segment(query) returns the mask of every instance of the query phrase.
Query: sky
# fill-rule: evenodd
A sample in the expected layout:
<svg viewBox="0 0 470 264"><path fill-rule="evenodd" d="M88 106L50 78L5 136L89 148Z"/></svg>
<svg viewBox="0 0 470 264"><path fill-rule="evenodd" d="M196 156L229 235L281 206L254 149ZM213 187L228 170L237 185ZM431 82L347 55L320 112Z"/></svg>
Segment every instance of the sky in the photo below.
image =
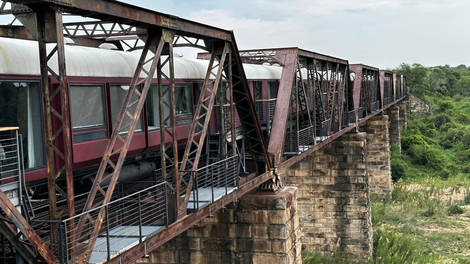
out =
<svg viewBox="0 0 470 264"><path fill-rule="evenodd" d="M470 24L470 1L465 0L295 0L175 0L122 0L125 2L233 31L240 49L250 49L294 46L320 53L349 60L350 63L361 63L381 68L394 68L403 63L420 63L426 66L470 64L469 50L470 46L470 35L467 30Z"/></svg>

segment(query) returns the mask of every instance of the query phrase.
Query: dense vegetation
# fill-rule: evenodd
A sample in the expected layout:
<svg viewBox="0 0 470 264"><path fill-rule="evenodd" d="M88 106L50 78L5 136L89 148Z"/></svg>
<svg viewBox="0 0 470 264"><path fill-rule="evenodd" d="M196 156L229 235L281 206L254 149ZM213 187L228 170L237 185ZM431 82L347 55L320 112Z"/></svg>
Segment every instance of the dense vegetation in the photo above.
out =
<svg viewBox="0 0 470 264"><path fill-rule="evenodd" d="M367 263L470 263L470 212L466 212L470 207L470 114L470 69L464 65L454 66L425 67L419 64L403 64L394 71L407 76L408 91L431 104L434 112L420 116L408 115L408 128L401 133L402 153L397 152L396 146L391 146L391 163L394 188L391 201L384 201L372 197L372 219L374 231L374 257ZM303 263L355 263L345 253L335 252L329 257L310 252L303 252Z"/></svg>
<svg viewBox="0 0 470 264"><path fill-rule="evenodd" d="M469 179L470 171L470 114L470 69L462 65L455 67L444 66L427 68L417 64L410 65L402 64L396 71L407 76L408 86L411 93L420 97L429 103L435 111L422 116L409 116L408 121L408 129L404 131L401 136L403 154L392 153L392 173L395 181L401 178L412 179L428 177Z"/></svg>

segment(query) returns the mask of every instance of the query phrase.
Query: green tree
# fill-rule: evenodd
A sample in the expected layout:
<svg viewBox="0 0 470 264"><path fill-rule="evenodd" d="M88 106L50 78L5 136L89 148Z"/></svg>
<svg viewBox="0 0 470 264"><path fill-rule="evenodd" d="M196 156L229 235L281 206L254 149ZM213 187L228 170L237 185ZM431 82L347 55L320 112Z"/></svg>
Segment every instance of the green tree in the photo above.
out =
<svg viewBox="0 0 470 264"><path fill-rule="evenodd" d="M437 92L443 95L447 94L447 88L445 84L446 84L447 78L446 80L446 75L442 69L435 67L437 68L432 68L430 73L428 77L428 81L429 87L433 90L431 91Z"/></svg>
<svg viewBox="0 0 470 264"><path fill-rule="evenodd" d="M408 90L415 95L422 97L426 93L428 89L428 85L426 81L426 76L428 75L429 69L420 64L415 63L411 65L410 64L402 63L399 67L395 69L395 72L405 75L407 79Z"/></svg>
<svg viewBox="0 0 470 264"><path fill-rule="evenodd" d="M464 96L469 96L470 94L470 76L463 76L458 80L457 84L457 88L456 88L455 92L456 96L458 94Z"/></svg>

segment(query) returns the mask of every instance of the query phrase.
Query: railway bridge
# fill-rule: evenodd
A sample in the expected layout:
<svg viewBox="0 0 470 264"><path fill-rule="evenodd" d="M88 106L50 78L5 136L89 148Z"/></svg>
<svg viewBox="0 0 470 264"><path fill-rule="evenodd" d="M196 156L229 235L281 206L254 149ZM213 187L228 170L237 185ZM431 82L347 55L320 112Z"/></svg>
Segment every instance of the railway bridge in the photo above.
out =
<svg viewBox="0 0 470 264"><path fill-rule="evenodd" d="M116 1L106 0L2 0L0 14L11 15L23 25L0 26L0 46L2 50L0 88L2 95L0 134L0 229L2 242L0 257L4 263L227 263L301 263L301 249L307 249L330 253L337 247L361 259L370 258L372 251L370 195L391 198L390 144L400 147L400 131L406 127L406 77L395 73L294 47L251 50L238 50L233 32ZM173 52L179 48L201 48L197 60L188 60Z"/></svg>

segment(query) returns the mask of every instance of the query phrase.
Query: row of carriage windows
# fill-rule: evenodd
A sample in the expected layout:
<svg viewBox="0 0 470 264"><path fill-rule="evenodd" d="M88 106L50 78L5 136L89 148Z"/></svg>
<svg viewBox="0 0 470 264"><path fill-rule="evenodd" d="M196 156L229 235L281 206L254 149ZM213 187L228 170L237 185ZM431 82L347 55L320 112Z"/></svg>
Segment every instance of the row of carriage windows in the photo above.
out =
<svg viewBox="0 0 470 264"><path fill-rule="evenodd" d="M85 85L75 84L70 86L70 90L72 122L74 133L74 142L80 142L95 139L106 138L106 119L110 118L112 124L116 124L123 104L127 95L129 89L129 85L120 85L114 84L110 85L110 116L106 116L105 105L106 104L104 88L102 85ZM175 95L177 120L186 118L191 120L193 106L191 94L191 86L187 85L177 85ZM149 90L146 103L147 103L146 112L148 120L148 130L154 130L159 129L160 125L160 113L159 109L160 102L160 98L157 85L152 85ZM162 90L163 102L163 117L165 118L169 115L170 107L170 95L167 85L163 85ZM141 115L135 129L137 133L142 131L143 121L143 116ZM138 95L134 92L130 102L138 101ZM133 114L138 104L133 104L128 111ZM127 124L131 119L125 114L123 124ZM127 133L127 130L121 130L120 133Z"/></svg>
<svg viewBox="0 0 470 264"><path fill-rule="evenodd" d="M35 81L31 82L7 81L0 82L0 127L19 127L19 132L22 136L22 141L25 169L45 167L45 156L43 118L40 82ZM110 84L109 97L107 101L104 86L99 84L70 84L70 103L74 142L82 142L88 140L107 138L107 120L111 119L112 124L116 123L122 106L130 86ZM175 91L177 125L182 124L192 119L193 106L192 85L176 85ZM157 85L151 85L146 103L146 113L148 125L148 130L157 130L160 126L160 120L159 107L160 99ZM134 132L141 132L144 124L142 114ZM163 117L168 116L170 110L167 104L163 104ZM170 92L162 92L165 103L170 101ZM131 106L130 112L134 112L136 105ZM127 123L130 119L126 116L123 124ZM137 99L137 95L133 94L132 102ZM162 91L166 91L168 87L164 85ZM197 90L200 84L193 84ZM110 112L106 112L107 104ZM120 133L128 132L124 130Z"/></svg>

